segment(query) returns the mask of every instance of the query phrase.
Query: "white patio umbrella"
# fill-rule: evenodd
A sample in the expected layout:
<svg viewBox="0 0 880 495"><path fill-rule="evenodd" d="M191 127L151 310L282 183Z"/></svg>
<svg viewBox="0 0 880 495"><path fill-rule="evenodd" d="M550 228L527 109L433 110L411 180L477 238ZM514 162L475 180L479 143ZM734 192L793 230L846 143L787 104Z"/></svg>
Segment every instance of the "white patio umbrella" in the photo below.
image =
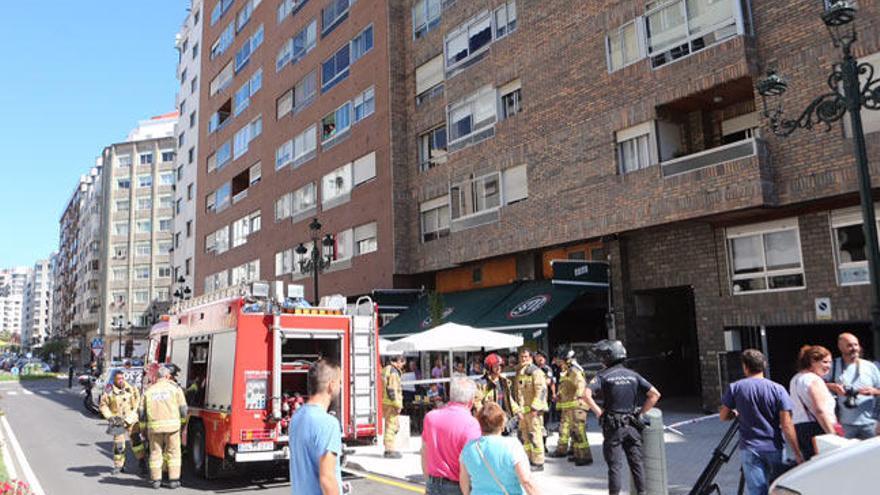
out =
<svg viewBox="0 0 880 495"><path fill-rule="evenodd" d="M383 338L379 338L379 352L380 356L384 356L399 355L403 353L402 351L390 351L388 347L392 344L392 341Z"/></svg>

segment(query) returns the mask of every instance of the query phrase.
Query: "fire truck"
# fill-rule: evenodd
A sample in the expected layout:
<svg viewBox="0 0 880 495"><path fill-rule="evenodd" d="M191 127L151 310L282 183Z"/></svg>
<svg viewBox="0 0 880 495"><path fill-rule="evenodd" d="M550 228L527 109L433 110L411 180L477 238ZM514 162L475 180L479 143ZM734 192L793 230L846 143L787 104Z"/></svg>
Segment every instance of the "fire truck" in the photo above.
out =
<svg viewBox="0 0 880 495"><path fill-rule="evenodd" d="M308 398L307 375L311 365L321 358L339 363L342 369L342 394L330 412L338 418L345 442L373 442L381 433L381 400L377 308L369 297L362 297L351 306L340 296L335 296L336 307L303 307L302 286L288 286L291 297L283 297L284 285L279 283L255 283L249 287L240 287L183 302L167 320L151 331L149 358L153 368L165 362L179 366L178 382L184 390L190 412L183 438L194 471L209 479L239 467L261 463L284 463L289 457L287 427L293 414Z"/></svg>

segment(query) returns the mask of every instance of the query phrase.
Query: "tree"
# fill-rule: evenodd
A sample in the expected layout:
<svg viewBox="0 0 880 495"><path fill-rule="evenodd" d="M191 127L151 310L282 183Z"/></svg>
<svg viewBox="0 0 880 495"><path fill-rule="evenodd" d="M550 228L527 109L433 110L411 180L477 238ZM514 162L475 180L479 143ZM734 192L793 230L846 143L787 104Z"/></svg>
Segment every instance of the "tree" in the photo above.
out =
<svg viewBox="0 0 880 495"><path fill-rule="evenodd" d="M67 353L69 345L68 341L65 339L58 339L46 342L37 352L43 360L48 361L54 356L56 360Z"/></svg>
<svg viewBox="0 0 880 495"><path fill-rule="evenodd" d="M428 296L428 304L430 321L428 327L428 328L432 328L441 324L445 310L445 304L442 295L435 291L431 291Z"/></svg>

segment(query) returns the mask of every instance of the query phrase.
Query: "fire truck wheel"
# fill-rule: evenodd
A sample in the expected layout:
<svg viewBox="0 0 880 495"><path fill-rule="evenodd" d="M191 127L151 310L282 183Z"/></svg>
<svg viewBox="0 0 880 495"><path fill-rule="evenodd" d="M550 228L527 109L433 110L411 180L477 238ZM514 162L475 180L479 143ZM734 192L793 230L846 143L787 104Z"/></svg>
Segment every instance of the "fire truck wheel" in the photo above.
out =
<svg viewBox="0 0 880 495"><path fill-rule="evenodd" d="M193 422L188 428L188 448L190 455L190 463L193 470L197 475L206 479L212 479L217 477L221 469L222 461L207 454L206 447L206 437L204 427L201 422Z"/></svg>

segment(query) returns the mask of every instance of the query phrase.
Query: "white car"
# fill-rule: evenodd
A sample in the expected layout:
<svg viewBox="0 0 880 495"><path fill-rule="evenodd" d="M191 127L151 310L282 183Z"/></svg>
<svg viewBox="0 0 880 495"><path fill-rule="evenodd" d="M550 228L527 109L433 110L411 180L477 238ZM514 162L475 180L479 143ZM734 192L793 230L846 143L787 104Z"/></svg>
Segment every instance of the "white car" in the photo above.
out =
<svg viewBox="0 0 880 495"><path fill-rule="evenodd" d="M862 441L857 441L816 456L781 476L771 485L770 495L826 495L830 494L847 495L874 494L880 493L880 437Z"/></svg>

